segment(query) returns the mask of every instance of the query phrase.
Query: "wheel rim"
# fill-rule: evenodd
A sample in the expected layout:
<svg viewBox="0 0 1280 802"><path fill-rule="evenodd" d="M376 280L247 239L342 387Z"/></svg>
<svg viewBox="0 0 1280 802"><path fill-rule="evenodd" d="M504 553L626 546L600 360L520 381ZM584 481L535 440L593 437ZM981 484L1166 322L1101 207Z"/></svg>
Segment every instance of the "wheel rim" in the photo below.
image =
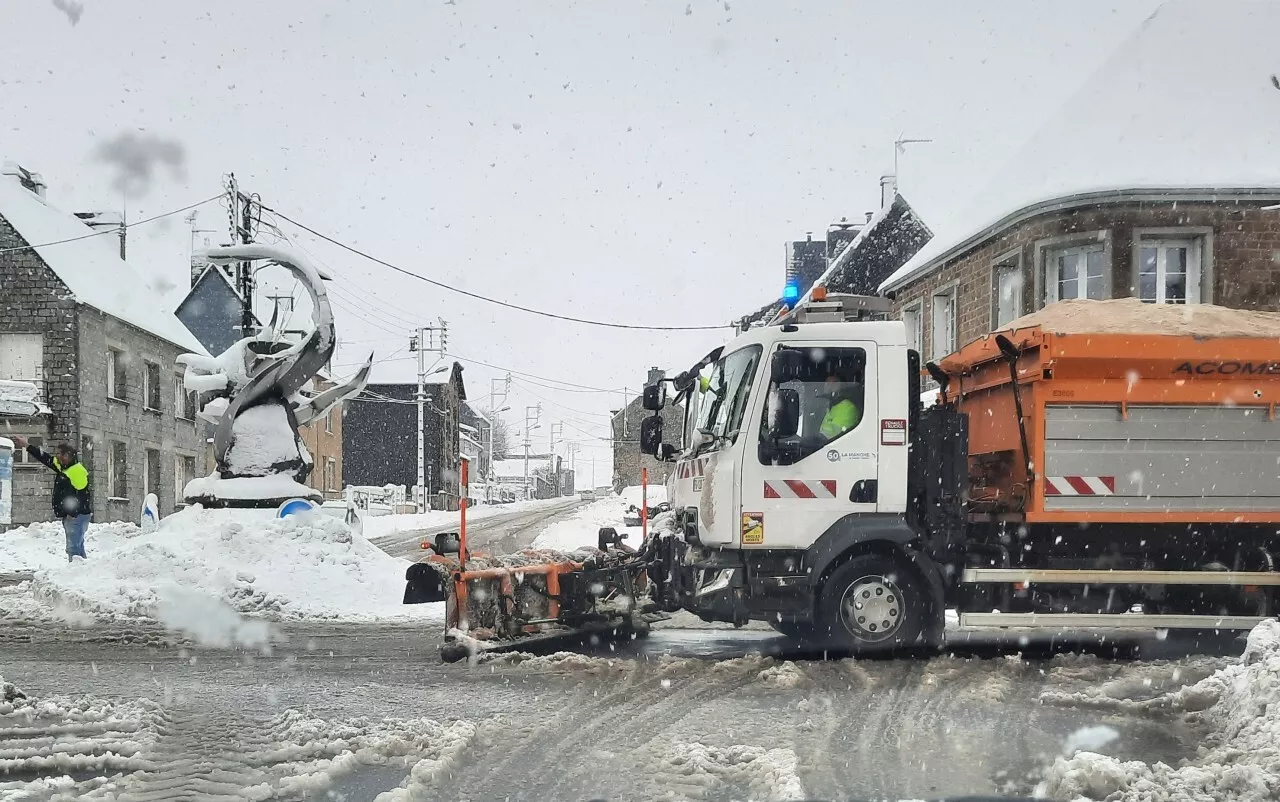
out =
<svg viewBox="0 0 1280 802"><path fill-rule="evenodd" d="M841 598L840 609L841 622L849 633L860 640L869 641L880 641L893 637L901 627L904 618L903 601L901 591L893 581L883 576L866 576L856 580L850 584Z"/></svg>

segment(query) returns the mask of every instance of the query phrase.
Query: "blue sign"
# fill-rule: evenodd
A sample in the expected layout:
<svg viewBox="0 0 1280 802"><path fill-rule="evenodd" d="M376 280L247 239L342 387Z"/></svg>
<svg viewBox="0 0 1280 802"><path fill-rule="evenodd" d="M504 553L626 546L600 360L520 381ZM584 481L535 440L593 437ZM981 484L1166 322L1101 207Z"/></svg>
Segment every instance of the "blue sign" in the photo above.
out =
<svg viewBox="0 0 1280 802"><path fill-rule="evenodd" d="M315 505L309 500L299 498L286 501L277 509L277 518L285 518L294 515L300 514L314 509Z"/></svg>

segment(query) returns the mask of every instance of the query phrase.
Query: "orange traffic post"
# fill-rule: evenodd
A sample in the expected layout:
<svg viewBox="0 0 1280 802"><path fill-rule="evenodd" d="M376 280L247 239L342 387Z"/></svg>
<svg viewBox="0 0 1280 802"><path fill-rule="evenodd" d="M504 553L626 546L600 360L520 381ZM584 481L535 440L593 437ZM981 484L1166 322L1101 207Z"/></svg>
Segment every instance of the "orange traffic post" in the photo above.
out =
<svg viewBox="0 0 1280 802"><path fill-rule="evenodd" d="M648 480L647 467L642 467L641 474L642 500L641 511L642 533L642 543L647 541L647 484Z"/></svg>
<svg viewBox="0 0 1280 802"><path fill-rule="evenodd" d="M459 555L461 567L465 571L468 555L466 522L467 498L469 479L469 461L464 458L461 462L460 503L460 529L459 536L460 540Z"/></svg>

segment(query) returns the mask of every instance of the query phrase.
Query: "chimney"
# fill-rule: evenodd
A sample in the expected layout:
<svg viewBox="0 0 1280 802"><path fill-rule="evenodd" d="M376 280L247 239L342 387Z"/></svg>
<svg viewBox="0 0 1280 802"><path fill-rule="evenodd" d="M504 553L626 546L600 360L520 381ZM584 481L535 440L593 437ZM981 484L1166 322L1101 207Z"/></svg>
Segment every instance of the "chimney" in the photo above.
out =
<svg viewBox="0 0 1280 802"><path fill-rule="evenodd" d="M45 198L47 186L39 173L32 172L12 161L5 161L0 167L0 175L13 176L26 189L41 198Z"/></svg>
<svg viewBox="0 0 1280 802"><path fill-rule="evenodd" d="M104 229L117 231L119 239L119 255L123 261L126 257L126 235L127 229L122 215L116 212L76 212L75 216L87 226L96 230Z"/></svg>
<svg viewBox="0 0 1280 802"><path fill-rule="evenodd" d="M664 370L654 366L649 368L646 380L646 385L650 385L655 384L660 381L665 377L665 370Z"/></svg>
<svg viewBox="0 0 1280 802"><path fill-rule="evenodd" d="M893 201L897 193L897 180L896 175L890 174L880 176L881 200L881 208L889 206Z"/></svg>
<svg viewBox="0 0 1280 802"><path fill-rule="evenodd" d="M869 211L865 213L866 223L870 223L874 216L874 212Z"/></svg>

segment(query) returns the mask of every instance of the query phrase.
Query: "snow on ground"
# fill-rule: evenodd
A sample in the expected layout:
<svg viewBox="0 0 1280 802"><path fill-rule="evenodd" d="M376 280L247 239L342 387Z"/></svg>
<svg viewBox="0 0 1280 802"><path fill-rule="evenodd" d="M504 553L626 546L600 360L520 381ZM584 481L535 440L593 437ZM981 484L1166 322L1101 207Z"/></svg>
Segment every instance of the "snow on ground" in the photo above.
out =
<svg viewBox="0 0 1280 802"><path fill-rule="evenodd" d="M792 749L742 745L720 747L695 742L673 744L654 769L662 778L664 787L674 786L678 798L701 798L709 795L720 796L715 792L726 786L728 791L741 793L744 798L773 801L806 799L806 795L797 773L797 756Z"/></svg>
<svg viewBox="0 0 1280 802"><path fill-rule="evenodd" d="M0 678L0 732L17 735L17 741L1 741L0 762L0 799L29 802L64 799L168 798L175 790L234 784L239 798L259 800L319 797L328 791L336 779L369 766L403 769L407 774L399 786L376 796L377 802L410 802L438 798L440 785L477 737L477 725L465 720L442 722L427 718L380 718L327 719L291 707L262 722L251 720L194 722L167 712L165 706L147 699L115 701L87 695L29 698ZM193 740L219 760L208 764L190 753L191 743L173 733L187 727L201 729ZM38 779L8 780L14 774L39 774ZM98 773L93 779L76 780L70 774Z"/></svg>
<svg viewBox="0 0 1280 802"><path fill-rule="evenodd" d="M442 605L402 605L406 561L389 556L335 519L318 513L279 520L261 511L204 510L197 506L163 519L155 532L127 537L114 548L95 550L91 538L89 559L68 564L60 562L37 571L31 585L35 599L53 610L75 610L97 617L152 617L209 645L261 646L268 638L265 628L243 620L244 615L273 619L361 619L442 616Z"/></svg>
<svg viewBox="0 0 1280 802"><path fill-rule="evenodd" d="M599 528L612 527L622 536L626 545L636 548L641 544L641 527L624 527L623 514L630 503L625 496L608 496L581 507L570 517L552 524L544 529L532 543L532 547L567 551L586 546L597 547ZM639 504L638 493L633 503ZM656 503L651 498L650 505Z"/></svg>
<svg viewBox="0 0 1280 802"><path fill-rule="evenodd" d="M1193 684L1145 700L1135 700L1126 692L1109 692L1105 687L1087 699L1065 694L1045 694L1043 703L1066 705L1081 704L1097 708L1180 716L1206 732L1197 757L1176 768L1163 763L1125 761L1086 750L1054 761L1036 795L1069 800L1085 799L1112 802L1192 802L1198 800L1237 802L1280 798L1280 623L1273 619L1258 624L1248 637L1246 648L1240 660ZM1106 733L1091 733L1081 740L1099 742Z"/></svg>
<svg viewBox="0 0 1280 802"><path fill-rule="evenodd" d="M61 522L41 522L0 533L0 574L18 573L58 567L67 563L65 544L65 533ZM132 522L112 522L99 524L90 524L86 538L86 550L91 556L119 548L141 534L140 528Z"/></svg>
<svg viewBox="0 0 1280 802"><path fill-rule="evenodd" d="M363 518L363 535L370 539L377 539L394 535L398 533L432 529L459 525L460 515L458 511L434 510L420 514L398 514L378 516L368 516ZM506 504L484 504L468 508L467 513L468 521L477 520L501 514L531 510L571 500L566 498L554 498L523 501Z"/></svg>

